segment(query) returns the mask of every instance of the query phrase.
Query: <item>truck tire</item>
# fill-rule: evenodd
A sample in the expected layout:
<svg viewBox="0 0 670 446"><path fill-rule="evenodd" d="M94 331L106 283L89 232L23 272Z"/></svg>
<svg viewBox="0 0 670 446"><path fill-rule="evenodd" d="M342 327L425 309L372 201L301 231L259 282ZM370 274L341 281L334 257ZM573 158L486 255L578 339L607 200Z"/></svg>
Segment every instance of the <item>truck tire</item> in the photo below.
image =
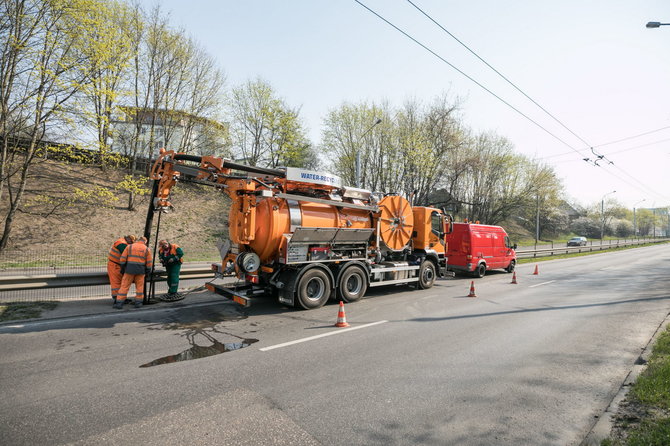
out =
<svg viewBox="0 0 670 446"><path fill-rule="evenodd" d="M505 269L507 273L511 273L514 271L516 262L515 260L512 260L507 268Z"/></svg>
<svg viewBox="0 0 670 446"><path fill-rule="evenodd" d="M436 276L436 270L435 265L432 261L428 260L424 260L421 264L419 271L419 275L418 286L421 289L428 289L432 287L434 283Z"/></svg>
<svg viewBox="0 0 670 446"><path fill-rule="evenodd" d="M313 268L308 270L300 277L296 291L297 305L304 309L311 309L318 308L324 305L329 299L332 287L330 277L326 272L319 268Z"/></svg>
<svg viewBox="0 0 670 446"><path fill-rule="evenodd" d="M477 278L481 278L485 276L486 272L486 264L484 263L480 263L473 272L472 275Z"/></svg>
<svg viewBox="0 0 670 446"><path fill-rule="evenodd" d="M338 294L341 300L347 303L358 301L364 296L367 289L367 280L365 271L360 267L355 265L346 268L340 277L338 285Z"/></svg>

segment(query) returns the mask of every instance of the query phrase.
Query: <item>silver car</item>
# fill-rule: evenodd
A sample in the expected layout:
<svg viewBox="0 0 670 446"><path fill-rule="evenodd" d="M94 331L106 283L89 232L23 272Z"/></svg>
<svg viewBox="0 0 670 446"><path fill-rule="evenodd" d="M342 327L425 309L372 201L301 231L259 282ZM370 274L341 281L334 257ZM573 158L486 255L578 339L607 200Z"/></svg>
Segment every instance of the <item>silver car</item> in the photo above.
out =
<svg viewBox="0 0 670 446"><path fill-rule="evenodd" d="M574 237L567 241L567 246L586 246L587 244L587 239L584 237Z"/></svg>

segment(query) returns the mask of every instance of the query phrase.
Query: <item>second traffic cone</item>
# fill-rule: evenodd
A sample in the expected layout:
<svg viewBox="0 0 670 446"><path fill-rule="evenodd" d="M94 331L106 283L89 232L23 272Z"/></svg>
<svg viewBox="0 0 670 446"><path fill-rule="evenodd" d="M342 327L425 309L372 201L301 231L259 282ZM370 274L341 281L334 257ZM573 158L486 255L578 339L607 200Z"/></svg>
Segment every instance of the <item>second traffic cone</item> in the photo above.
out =
<svg viewBox="0 0 670 446"><path fill-rule="evenodd" d="M338 315L336 324L333 326L338 327L349 327L349 325L346 321L346 318L344 308L344 302L340 301Z"/></svg>
<svg viewBox="0 0 670 446"><path fill-rule="evenodd" d="M539 275L538 265L536 263L535 268L533 275Z"/></svg>
<svg viewBox="0 0 670 446"><path fill-rule="evenodd" d="M518 283L516 277L516 273L514 270L512 279L511 284L516 284Z"/></svg>
<svg viewBox="0 0 670 446"><path fill-rule="evenodd" d="M477 297L475 293L474 281L471 281L470 293L469 294L467 297Z"/></svg>

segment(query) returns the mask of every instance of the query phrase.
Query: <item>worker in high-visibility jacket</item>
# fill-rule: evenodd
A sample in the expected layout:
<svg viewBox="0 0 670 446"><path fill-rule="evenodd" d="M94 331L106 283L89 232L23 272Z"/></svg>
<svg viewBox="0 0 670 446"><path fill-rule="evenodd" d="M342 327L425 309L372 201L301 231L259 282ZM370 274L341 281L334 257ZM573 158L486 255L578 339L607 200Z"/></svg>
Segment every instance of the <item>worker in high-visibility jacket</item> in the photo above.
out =
<svg viewBox="0 0 670 446"><path fill-rule="evenodd" d="M175 243L170 243L166 240L159 240L159 257L162 265L166 268L167 274L168 292L166 297L169 299L176 299L178 290L180 270L183 262L183 250Z"/></svg>
<svg viewBox="0 0 670 446"><path fill-rule="evenodd" d="M152 265L152 255L150 249L146 246L147 240L145 237L140 237L137 242L130 245L125 249L121 256L120 261L121 267L124 272L119 292L117 296L117 300L113 307L117 309L122 309L130 288L131 284L135 283L136 295L134 303L135 308L141 307L144 299L144 287L145 275L151 271Z"/></svg>
<svg viewBox="0 0 670 446"><path fill-rule="evenodd" d="M113 243L109 251L108 256L107 270L111 289L112 298L115 304L121 284L122 276L120 261L121 255L128 245L130 245L135 242L136 238L134 235L127 235L120 238Z"/></svg>

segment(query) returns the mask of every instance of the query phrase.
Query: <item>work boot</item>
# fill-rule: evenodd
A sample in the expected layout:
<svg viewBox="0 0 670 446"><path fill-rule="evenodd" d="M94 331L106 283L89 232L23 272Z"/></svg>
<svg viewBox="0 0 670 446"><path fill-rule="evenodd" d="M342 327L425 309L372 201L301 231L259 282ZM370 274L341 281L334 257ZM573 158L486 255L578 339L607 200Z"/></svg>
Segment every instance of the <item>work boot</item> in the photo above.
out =
<svg viewBox="0 0 670 446"><path fill-rule="evenodd" d="M130 299L125 299L123 303L125 304L129 304L131 302Z"/></svg>
<svg viewBox="0 0 670 446"><path fill-rule="evenodd" d="M135 300L134 303L134 308L141 308L143 304L144 303L140 300Z"/></svg>
<svg viewBox="0 0 670 446"><path fill-rule="evenodd" d="M116 309L123 309L123 306L124 302L122 301L117 301L113 304L113 308Z"/></svg>

